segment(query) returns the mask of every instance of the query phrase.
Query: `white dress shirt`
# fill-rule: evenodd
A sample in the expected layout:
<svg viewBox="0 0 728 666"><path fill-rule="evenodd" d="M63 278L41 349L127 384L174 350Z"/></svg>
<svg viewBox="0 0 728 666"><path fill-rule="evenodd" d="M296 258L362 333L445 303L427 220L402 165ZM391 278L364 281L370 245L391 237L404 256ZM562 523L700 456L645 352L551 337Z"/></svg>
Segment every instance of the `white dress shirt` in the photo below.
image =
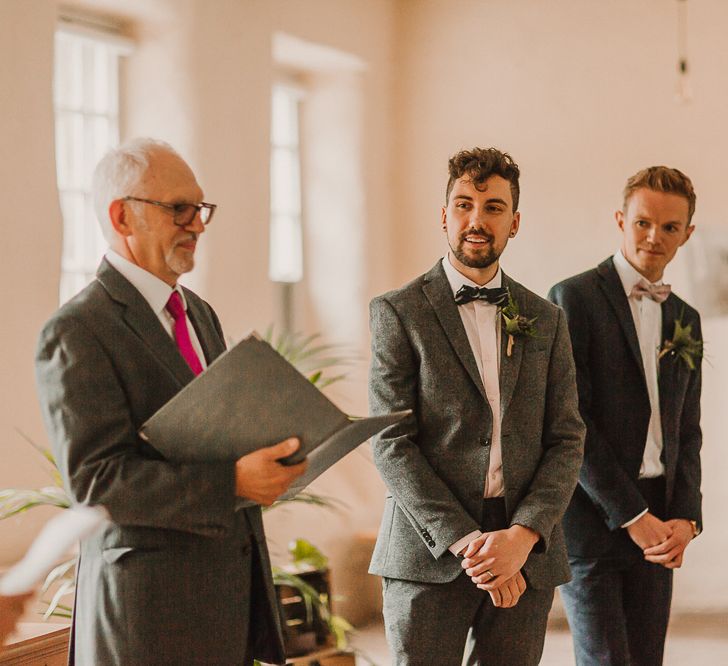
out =
<svg viewBox="0 0 728 666"><path fill-rule="evenodd" d="M504 495L501 442L500 375L500 318L497 306L481 300L475 300L457 307L470 344L492 413L492 427L489 464L484 487L484 497L500 497ZM485 285L479 285L463 275L450 263L449 254L442 261L444 270L454 295L464 285L476 287L497 288L502 286L502 273L499 267L494 278ZM456 554L481 532L472 532L450 546L449 550Z"/></svg>
<svg viewBox="0 0 728 666"><path fill-rule="evenodd" d="M613 256L614 264L628 299L636 330L643 364L651 409L651 413L642 463L640 469L639 478L652 478L664 475L664 466L661 460L663 441L659 400L658 369L658 357L661 344L662 326L662 312L661 305L645 295L639 300L631 295L632 289L641 279L645 279L626 259L620 250ZM621 527L627 527L647 512L644 511ZM662 279L654 284L661 285Z"/></svg>
<svg viewBox="0 0 728 666"><path fill-rule="evenodd" d="M140 293L147 302L171 338L174 339L174 318L165 308L173 290L180 294L185 311L187 311L187 304L183 291L178 284L173 289L166 283L154 275L126 259L109 248L105 256L108 262L126 278ZM189 317L185 317L187 325L193 347L204 370L208 366L198 337Z"/></svg>

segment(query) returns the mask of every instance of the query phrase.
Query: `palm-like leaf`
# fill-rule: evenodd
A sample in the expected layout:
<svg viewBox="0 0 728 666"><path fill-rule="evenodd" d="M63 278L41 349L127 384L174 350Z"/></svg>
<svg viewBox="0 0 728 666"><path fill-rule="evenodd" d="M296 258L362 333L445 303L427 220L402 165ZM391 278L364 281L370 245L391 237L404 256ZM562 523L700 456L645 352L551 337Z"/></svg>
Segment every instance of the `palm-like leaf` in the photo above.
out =
<svg viewBox="0 0 728 666"><path fill-rule="evenodd" d="M75 568L77 561L77 557L73 557L56 566L47 576L41 589L41 594L45 594L52 585L61 581L69 581L73 582L75 579Z"/></svg>
<svg viewBox="0 0 728 666"><path fill-rule="evenodd" d="M293 504L306 504L332 510L339 510L346 507L345 503L336 498L304 492L302 492L289 499L279 500L267 507L263 507L263 512L279 507L284 507Z"/></svg>
<svg viewBox="0 0 728 666"><path fill-rule="evenodd" d="M271 325L262 337L280 354L310 380L316 386L321 389L345 378L347 373L342 373L332 376L327 376L324 371L332 367L350 365L352 361L352 357L343 346L332 344L318 344L321 334L314 334L305 336L300 333L279 332L276 336Z"/></svg>
<svg viewBox="0 0 728 666"><path fill-rule="evenodd" d="M62 480L55 458L50 450L37 444L28 436L20 430L16 428L16 432L31 446L51 465L50 474L56 486L62 487Z"/></svg>
<svg viewBox="0 0 728 666"><path fill-rule="evenodd" d="M67 580L61 584L51 600L43 616L44 620L48 620L53 615L66 617L64 609L68 609L67 605L61 609L60 601L63 597L72 594L75 589L75 582L72 580Z"/></svg>
<svg viewBox="0 0 728 666"><path fill-rule="evenodd" d="M65 491L57 486L49 486L37 490L19 489L7 489L0 491L0 520L4 519L38 506L53 506L61 508L68 508L71 504Z"/></svg>

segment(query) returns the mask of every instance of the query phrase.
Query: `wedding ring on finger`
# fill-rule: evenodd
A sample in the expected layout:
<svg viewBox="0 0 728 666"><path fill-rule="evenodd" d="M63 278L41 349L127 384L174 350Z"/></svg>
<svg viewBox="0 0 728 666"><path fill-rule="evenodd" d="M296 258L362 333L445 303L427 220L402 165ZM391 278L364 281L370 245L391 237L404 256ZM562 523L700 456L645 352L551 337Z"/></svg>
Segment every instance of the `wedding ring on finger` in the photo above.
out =
<svg viewBox="0 0 728 666"><path fill-rule="evenodd" d="M491 580L495 578L496 577L494 573L489 569L488 568L485 572L489 577Z"/></svg>

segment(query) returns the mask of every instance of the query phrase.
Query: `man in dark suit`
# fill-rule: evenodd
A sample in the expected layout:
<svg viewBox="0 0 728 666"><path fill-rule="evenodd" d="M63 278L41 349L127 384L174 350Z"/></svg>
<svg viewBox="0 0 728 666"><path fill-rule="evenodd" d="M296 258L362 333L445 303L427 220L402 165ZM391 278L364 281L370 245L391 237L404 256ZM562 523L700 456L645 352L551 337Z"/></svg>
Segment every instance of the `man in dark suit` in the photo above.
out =
<svg viewBox="0 0 728 666"><path fill-rule="evenodd" d="M449 179L441 222L450 250L429 272L405 286L374 299L370 305L372 346L370 401L372 413L412 409L412 416L384 431L373 444L375 462L390 491L369 572L383 576L385 629L395 664L459 666L465 652L469 664L521 666L538 664L543 647L546 621L555 586L566 581L569 575L560 521L575 485L582 456L584 428L578 413L574 369L564 313L502 273L498 260L508 241L518 230L519 169L509 156L494 149L477 149L456 154L449 162Z"/></svg>
<svg viewBox="0 0 728 666"><path fill-rule="evenodd" d="M260 507L235 510L238 496L268 506L305 469L305 462L288 468L275 461L299 447L295 438L228 463L182 465L169 462L138 436L138 427L226 349L217 315L207 303L177 282L180 275L193 269L195 246L216 208L202 201L203 193L189 166L169 145L143 138L109 152L97 166L94 181L97 213L110 246L95 281L53 315L41 333L36 362L39 395L56 458L68 491L75 502L105 505L114 522L81 544L70 661L84 666L145 664L252 664L254 657L278 664L284 661L280 628Z"/></svg>
<svg viewBox="0 0 728 666"><path fill-rule="evenodd" d="M662 284L663 270L694 231L691 221L695 206L695 194L690 180L677 169L649 167L627 180L622 209L615 214L622 237L621 250L595 268L557 284L548 297L566 310L577 371L580 410L587 427L584 462L576 491L563 519L573 580L560 589L574 638L576 656L579 666L661 665L671 600L672 570L682 565L685 548L701 528L700 460L701 432L699 424L702 344L699 314Z"/></svg>

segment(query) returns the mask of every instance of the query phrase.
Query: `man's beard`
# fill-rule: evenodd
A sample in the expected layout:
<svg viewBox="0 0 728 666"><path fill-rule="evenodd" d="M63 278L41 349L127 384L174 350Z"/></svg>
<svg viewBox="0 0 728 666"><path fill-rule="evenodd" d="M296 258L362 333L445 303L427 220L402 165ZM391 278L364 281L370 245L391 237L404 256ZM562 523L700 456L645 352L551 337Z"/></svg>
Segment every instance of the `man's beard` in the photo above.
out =
<svg viewBox="0 0 728 666"><path fill-rule="evenodd" d="M494 237L484 233L474 233L470 231L465 233L461 234L456 248L451 245L450 248L456 259L462 264L467 267L480 269L487 268L497 262L504 248L499 250L494 247ZM466 236L478 236L484 238L487 242L481 251L474 255L467 254L463 248Z"/></svg>

